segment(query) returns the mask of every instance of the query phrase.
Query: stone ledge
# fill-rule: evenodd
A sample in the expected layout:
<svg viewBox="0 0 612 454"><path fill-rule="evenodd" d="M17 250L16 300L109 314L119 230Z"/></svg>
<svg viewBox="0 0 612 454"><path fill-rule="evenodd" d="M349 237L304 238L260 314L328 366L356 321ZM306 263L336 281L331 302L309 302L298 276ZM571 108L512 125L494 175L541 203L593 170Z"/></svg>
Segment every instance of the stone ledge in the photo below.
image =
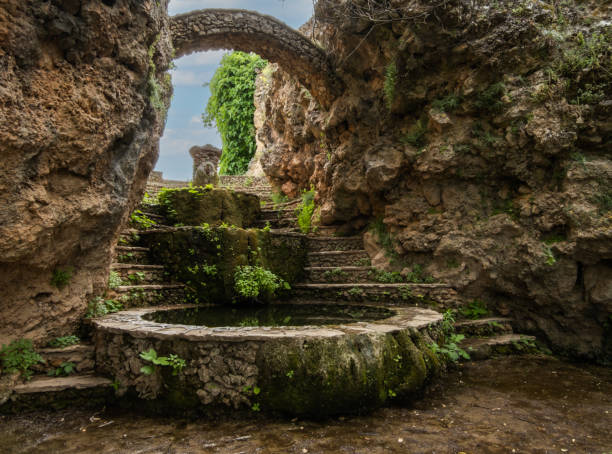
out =
<svg viewBox="0 0 612 454"><path fill-rule="evenodd" d="M35 378L28 382L16 386L13 391L17 394L26 394L52 392L56 392L71 389L75 389L79 390L100 387L108 387L113 383L110 379L103 377L91 375L84 375L80 376L56 377L47 377Z"/></svg>

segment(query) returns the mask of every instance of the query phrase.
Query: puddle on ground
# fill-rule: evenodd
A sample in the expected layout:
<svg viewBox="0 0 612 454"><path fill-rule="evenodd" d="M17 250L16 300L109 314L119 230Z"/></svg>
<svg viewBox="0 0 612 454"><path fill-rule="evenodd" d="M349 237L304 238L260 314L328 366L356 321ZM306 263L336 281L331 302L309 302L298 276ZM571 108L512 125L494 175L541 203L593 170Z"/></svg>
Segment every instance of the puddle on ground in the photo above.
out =
<svg viewBox="0 0 612 454"><path fill-rule="evenodd" d="M53 413L41 412L18 417L8 416L0 417L0 453L157 453L176 454L195 453L252 454L292 453L409 454L429 453L434 454L496 454L517 453L540 454L607 454L612 453L612 369L580 364L572 364L544 357L516 357L494 359L477 363L467 363L432 385L423 399L406 408L385 408L368 415L339 418L321 422L273 420L255 414L253 420L210 421L147 417L133 414L119 414L115 411L85 412L76 410Z"/></svg>

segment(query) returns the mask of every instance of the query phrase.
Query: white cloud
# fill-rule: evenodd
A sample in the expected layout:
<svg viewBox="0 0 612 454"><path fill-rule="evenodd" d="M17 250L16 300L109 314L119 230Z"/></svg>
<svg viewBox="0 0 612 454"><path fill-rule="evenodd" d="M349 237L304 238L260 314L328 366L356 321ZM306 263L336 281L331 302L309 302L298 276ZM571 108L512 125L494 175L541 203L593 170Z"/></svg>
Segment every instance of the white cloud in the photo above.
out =
<svg viewBox="0 0 612 454"><path fill-rule="evenodd" d="M189 124L201 124L202 122L201 118L197 116L192 116L190 120Z"/></svg>
<svg viewBox="0 0 612 454"><path fill-rule="evenodd" d="M176 66L180 68L186 68L194 66L207 65L215 65L215 66L219 64L223 55L228 52L224 50L219 50L215 51L199 52L182 57L176 60L175 61Z"/></svg>
<svg viewBox="0 0 612 454"><path fill-rule="evenodd" d="M183 70L179 67L171 72L172 76L172 82L174 86L201 86L206 83L210 81L213 75L212 71Z"/></svg>

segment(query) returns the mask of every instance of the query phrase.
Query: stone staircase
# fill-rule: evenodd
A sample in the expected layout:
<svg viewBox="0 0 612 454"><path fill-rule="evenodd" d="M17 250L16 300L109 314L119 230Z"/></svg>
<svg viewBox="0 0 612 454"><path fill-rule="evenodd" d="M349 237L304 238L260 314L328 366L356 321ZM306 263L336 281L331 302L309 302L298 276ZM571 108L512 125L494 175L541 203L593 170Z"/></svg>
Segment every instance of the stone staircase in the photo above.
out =
<svg viewBox="0 0 612 454"><path fill-rule="evenodd" d="M468 352L472 360L479 360L486 359L492 356L497 355L532 353L537 352L538 348L535 343L536 338L532 336L514 333L514 327L515 323L512 319L500 317L489 317L475 320L465 320L459 321L454 324L456 333L463 334L467 337L459 346Z"/></svg>
<svg viewBox="0 0 612 454"><path fill-rule="evenodd" d="M293 285L296 298L304 300L327 300L339 303L345 301L382 302L405 305L428 305L435 309L438 304L452 299L454 291L450 285L442 283L409 282L393 283L380 282L382 273L370 266L369 256L363 247L362 236L346 237L322 236L308 235L308 263L305 269L303 282ZM537 351L534 337L514 333L513 320L499 317L489 317L476 320L462 320L455 323L455 332L467 336L459 346L468 352L473 360L485 359L494 355L529 353Z"/></svg>
<svg viewBox="0 0 612 454"><path fill-rule="evenodd" d="M256 195L261 198L259 199L267 204L272 202L273 190L266 177L252 177L241 175L223 175L219 177L219 187L230 189L239 192L243 192Z"/></svg>

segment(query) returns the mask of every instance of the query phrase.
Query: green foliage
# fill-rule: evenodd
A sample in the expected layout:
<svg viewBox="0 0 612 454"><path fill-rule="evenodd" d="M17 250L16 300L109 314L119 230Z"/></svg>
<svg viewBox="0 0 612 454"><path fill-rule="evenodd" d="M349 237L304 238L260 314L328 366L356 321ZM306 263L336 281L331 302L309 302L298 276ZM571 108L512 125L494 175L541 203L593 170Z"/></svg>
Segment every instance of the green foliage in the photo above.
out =
<svg viewBox="0 0 612 454"><path fill-rule="evenodd" d="M454 333L455 329L454 325L455 321L455 312L451 309L447 309L443 315L443 319L441 324L441 328L444 334L447 335Z"/></svg>
<svg viewBox="0 0 612 454"><path fill-rule="evenodd" d="M54 348L63 348L74 345L78 344L80 341L79 337L74 335L65 336L56 338L57 339L51 340L48 344L48 346Z"/></svg>
<svg viewBox="0 0 612 454"><path fill-rule="evenodd" d="M384 283L399 283L404 282L404 278L398 271L388 272L383 270L373 269L367 274L371 279L377 282Z"/></svg>
<svg viewBox="0 0 612 454"><path fill-rule="evenodd" d="M31 340L27 339L18 339L13 341L8 345L3 345L0 351L0 360L2 365L2 369L6 372L20 372L24 378L29 379L33 373L28 369L32 366L44 362L43 358L35 351Z"/></svg>
<svg viewBox="0 0 612 454"><path fill-rule="evenodd" d="M243 174L247 170L248 165L256 150L255 133L253 120L255 107L253 101L257 72L265 67L267 62L256 55L239 52L234 52L224 56L210 83L211 95L202 118L205 125L210 126L215 123L221 135L223 146L223 152L220 163L220 173L231 175Z"/></svg>
<svg viewBox="0 0 612 454"><path fill-rule="evenodd" d="M405 277L407 282L416 283L432 283L436 280L431 276L425 276L421 265L415 264L412 269Z"/></svg>
<svg viewBox="0 0 612 454"><path fill-rule="evenodd" d="M475 299L469 303L466 307L460 309L461 315L467 318L472 319L478 319L488 315L489 312L487 308L486 303L480 300Z"/></svg>
<svg viewBox="0 0 612 454"><path fill-rule="evenodd" d="M379 243L381 246L389 256L396 256L395 252L393 248L393 241L389 232L388 231L386 226L383 221L383 217L376 219L369 224L369 230L375 234Z"/></svg>
<svg viewBox="0 0 612 454"><path fill-rule="evenodd" d="M123 285L123 282L118 272L116 271L110 271L109 275L108 286L109 288L113 290L118 288L118 287Z"/></svg>
<svg viewBox="0 0 612 454"><path fill-rule="evenodd" d="M401 139L402 142L413 146L417 148L423 148L427 143L426 135L427 133L427 126L425 122L419 119L409 130Z"/></svg>
<svg viewBox="0 0 612 454"><path fill-rule="evenodd" d="M60 290L67 286L71 280L72 276L73 268L58 269L53 270L52 276L50 281L51 285L52 285Z"/></svg>
<svg viewBox="0 0 612 454"><path fill-rule="evenodd" d="M458 108L462 101L462 98L458 95L452 94L440 99L433 101L432 106L433 108L443 112L451 112Z"/></svg>
<svg viewBox="0 0 612 454"><path fill-rule="evenodd" d="M164 86L160 85L157 79L157 70L154 61L154 56L157 44L161 36L158 34L148 50L149 68L148 79L149 101L153 108L165 117L167 107L164 101L164 95L171 87L171 79L169 74L166 74L163 82Z"/></svg>
<svg viewBox="0 0 612 454"><path fill-rule="evenodd" d="M130 217L130 221L133 226L139 229L145 230L151 228L157 224L157 222L153 220L148 217L140 210L135 210Z"/></svg>
<svg viewBox="0 0 612 454"><path fill-rule="evenodd" d="M430 347L433 352L437 354L442 354L452 361L456 363L459 359L461 357L465 359L470 359L470 355L464 350L457 345L466 337L462 334L452 334L449 338L446 343L441 346L434 342L435 343L430 344Z"/></svg>
<svg viewBox="0 0 612 454"><path fill-rule="evenodd" d="M546 264L549 266L553 266L556 262L557 261L552 250L550 245L546 243L543 244L543 249L546 259Z"/></svg>
<svg viewBox="0 0 612 454"><path fill-rule="evenodd" d="M504 104L501 99L506 93L506 88L502 81L489 86L488 88L478 94L475 103L475 105L479 110L491 113L496 113L503 110Z"/></svg>
<svg viewBox="0 0 612 454"><path fill-rule="evenodd" d="M329 281L333 281L347 277L347 273L343 271L341 267L336 267L336 268L324 272L323 275L324 280Z"/></svg>
<svg viewBox="0 0 612 454"><path fill-rule="evenodd" d="M612 211L612 191L608 189L604 189L601 193L596 195L594 201L598 206L600 214L605 214Z"/></svg>
<svg viewBox="0 0 612 454"><path fill-rule="evenodd" d="M67 376L71 374L75 369L75 364L71 362L62 362L58 368L48 371L47 375L52 376Z"/></svg>
<svg viewBox="0 0 612 454"><path fill-rule="evenodd" d="M270 271L258 266L253 266L247 265L237 267L234 276L234 288L238 294L245 298L256 299L261 295L272 296L280 289L290 289L289 284L279 277Z"/></svg>
<svg viewBox="0 0 612 454"><path fill-rule="evenodd" d="M358 287L352 287L352 288L348 290L348 294L353 297L359 297L364 296L364 290Z"/></svg>
<svg viewBox="0 0 612 454"><path fill-rule="evenodd" d="M288 197L283 193L281 192L274 192L271 194L271 198L274 205L285 203L289 201Z"/></svg>
<svg viewBox="0 0 612 454"><path fill-rule="evenodd" d="M119 302L115 300L109 299L105 299L101 297L97 297L89 302L87 311L85 317L87 318L91 318L103 316L112 313L117 312L123 309L123 305Z"/></svg>
<svg viewBox="0 0 612 454"><path fill-rule="evenodd" d="M398 70L395 60L393 60L386 66L385 71L385 76L383 88L384 96L386 105L388 109L391 109L395 98Z"/></svg>
<svg viewBox="0 0 612 454"><path fill-rule="evenodd" d="M128 280L130 284L134 285L139 283L144 280L146 276L144 272L136 272L128 275Z"/></svg>
<svg viewBox="0 0 612 454"><path fill-rule="evenodd" d="M147 351L140 353L140 358L153 364L151 365L145 365L139 370L146 375L152 375L157 370L157 366L165 366L172 367L172 375L177 376L186 365L186 361L175 354L170 354L167 356L158 356L156 351L152 348Z"/></svg>
<svg viewBox="0 0 612 454"><path fill-rule="evenodd" d="M304 190L302 194L302 202L298 216L298 224L300 229L302 233L306 234L310 232L311 228L312 215L313 215L315 207L314 201L315 191L313 187L308 191Z"/></svg>

